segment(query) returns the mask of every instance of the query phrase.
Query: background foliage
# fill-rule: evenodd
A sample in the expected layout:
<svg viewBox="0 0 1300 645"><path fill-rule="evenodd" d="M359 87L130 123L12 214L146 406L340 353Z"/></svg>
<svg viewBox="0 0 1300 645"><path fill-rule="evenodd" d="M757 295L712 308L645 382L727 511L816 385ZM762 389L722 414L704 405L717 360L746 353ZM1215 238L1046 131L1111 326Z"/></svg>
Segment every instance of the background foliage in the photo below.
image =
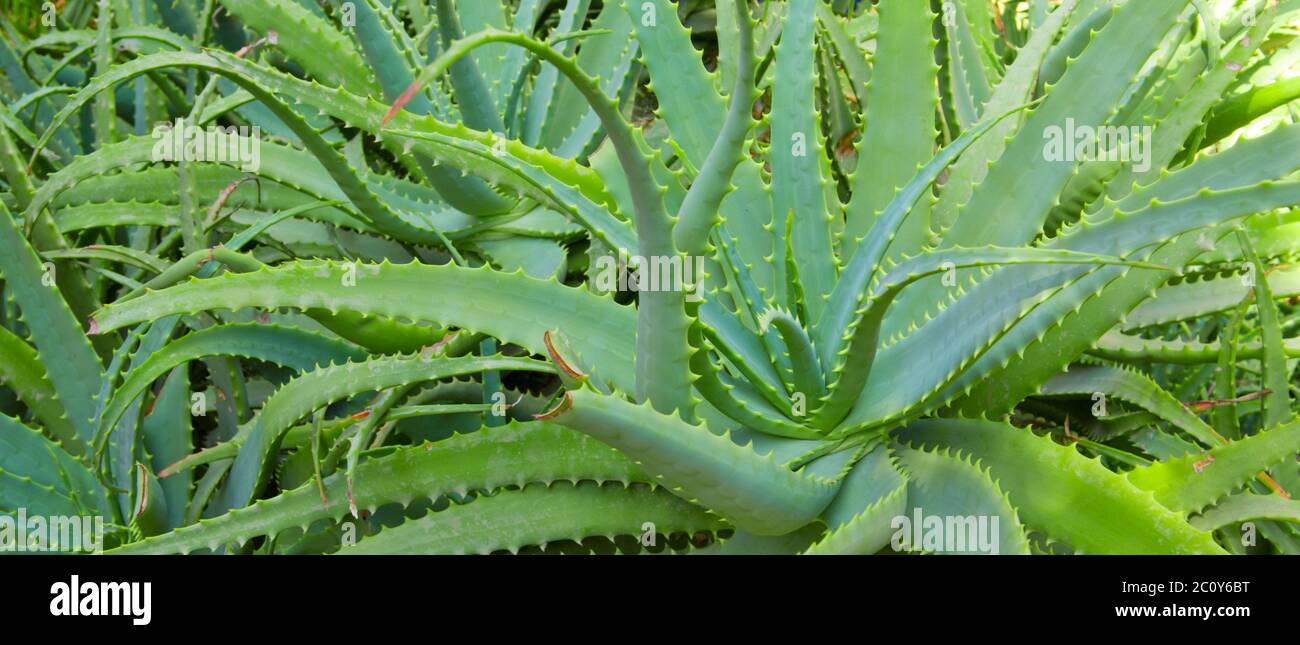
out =
<svg viewBox="0 0 1300 645"><path fill-rule="evenodd" d="M896 517L995 517L998 553L1294 553L1300 550L1300 423L1294 419L1300 196L1300 49L1297 0L890 0L868 1L472 0L66 0L53 13L32 2L6 5L0 45L0 512L108 517L108 547L123 553L441 553L538 552L872 553L899 548ZM225 128L257 158L161 157L159 140L181 125ZM1047 147L1052 135L1077 126L1134 128L1135 157ZM620 290L615 276L661 261L682 272L698 260L706 271L669 290ZM901 548L941 553L954 548L926 542Z"/></svg>

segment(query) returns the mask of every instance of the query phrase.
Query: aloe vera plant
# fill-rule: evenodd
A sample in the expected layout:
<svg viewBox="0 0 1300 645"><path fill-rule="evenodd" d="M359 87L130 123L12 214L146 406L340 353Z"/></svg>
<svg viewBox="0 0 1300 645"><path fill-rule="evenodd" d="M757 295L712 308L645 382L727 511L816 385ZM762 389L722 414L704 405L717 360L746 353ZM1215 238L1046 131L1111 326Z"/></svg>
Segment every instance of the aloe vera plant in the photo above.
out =
<svg viewBox="0 0 1300 645"><path fill-rule="evenodd" d="M110 553L433 553L662 551L702 553L1058 552L1195 554L1300 551L1300 424L1292 409L1296 319L1300 145L1297 0L965 0L848 2L715 0L215 0L69 2L0 35L0 187L0 512L105 518ZM946 519L979 519L978 545L929 530Z"/></svg>

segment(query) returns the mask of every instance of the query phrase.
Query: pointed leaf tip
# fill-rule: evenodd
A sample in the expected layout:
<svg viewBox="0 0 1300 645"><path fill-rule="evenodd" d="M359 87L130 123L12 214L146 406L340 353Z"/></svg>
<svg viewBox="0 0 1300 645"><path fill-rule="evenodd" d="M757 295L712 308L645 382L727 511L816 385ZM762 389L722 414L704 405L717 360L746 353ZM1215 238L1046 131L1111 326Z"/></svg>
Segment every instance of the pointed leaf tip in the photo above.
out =
<svg viewBox="0 0 1300 645"><path fill-rule="evenodd" d="M421 87L418 80L411 83L394 102L381 121L381 128L385 127L392 118L412 100Z"/></svg>

